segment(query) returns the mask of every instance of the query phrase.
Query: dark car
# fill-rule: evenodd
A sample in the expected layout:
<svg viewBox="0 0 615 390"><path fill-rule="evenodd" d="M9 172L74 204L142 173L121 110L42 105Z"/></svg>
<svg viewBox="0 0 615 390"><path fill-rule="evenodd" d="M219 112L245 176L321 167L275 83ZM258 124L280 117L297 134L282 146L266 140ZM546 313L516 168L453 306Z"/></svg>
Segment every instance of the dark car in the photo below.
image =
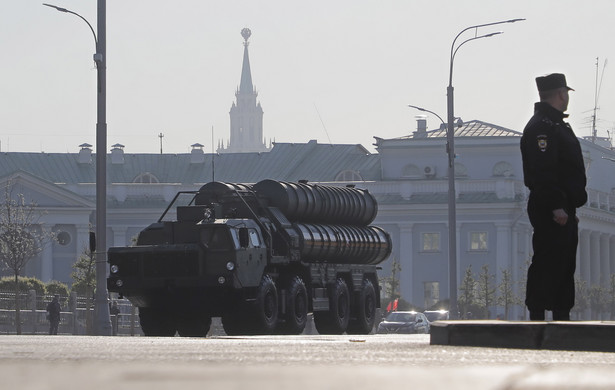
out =
<svg viewBox="0 0 615 390"><path fill-rule="evenodd" d="M429 333L430 325L426 317L423 313L411 311L397 311L395 312L391 312L378 326L377 333L381 334L400 333Z"/></svg>

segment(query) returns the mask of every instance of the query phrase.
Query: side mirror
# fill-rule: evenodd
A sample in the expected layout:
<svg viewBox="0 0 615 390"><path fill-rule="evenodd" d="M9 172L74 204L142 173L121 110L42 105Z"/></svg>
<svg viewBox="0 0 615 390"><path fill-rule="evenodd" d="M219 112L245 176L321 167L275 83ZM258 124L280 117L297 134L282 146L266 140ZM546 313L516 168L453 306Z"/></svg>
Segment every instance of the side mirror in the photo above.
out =
<svg viewBox="0 0 615 390"><path fill-rule="evenodd" d="M249 233L247 228L243 227L239 229L239 237L240 247L245 248L249 247Z"/></svg>

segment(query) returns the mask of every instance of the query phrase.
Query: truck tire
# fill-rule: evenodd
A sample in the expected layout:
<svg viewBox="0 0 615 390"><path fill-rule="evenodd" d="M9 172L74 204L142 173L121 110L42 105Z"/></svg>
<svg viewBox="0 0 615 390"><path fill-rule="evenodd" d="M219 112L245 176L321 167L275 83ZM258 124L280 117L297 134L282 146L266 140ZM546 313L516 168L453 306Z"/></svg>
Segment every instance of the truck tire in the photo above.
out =
<svg viewBox="0 0 615 390"><path fill-rule="evenodd" d="M175 323L173 315L169 311L162 308L148 307L139 307L139 313L140 325L145 336L156 337L172 337L175 335L176 331Z"/></svg>
<svg viewBox="0 0 615 390"><path fill-rule="evenodd" d="M275 333L286 334L301 334L304 330L307 322L308 300L307 292L304 281L299 276L295 276L290 281L287 289L288 293L286 299L286 312L284 318L284 322L280 323L278 331Z"/></svg>
<svg viewBox="0 0 615 390"><path fill-rule="evenodd" d="M197 314L195 315L187 315L180 317L177 321L177 331L180 336L185 337L205 337L209 331L212 321L210 316Z"/></svg>
<svg viewBox="0 0 615 390"><path fill-rule="evenodd" d="M335 284L330 287L329 292L329 311L320 311L314 313L315 326L319 334L343 334L346 330L348 326L350 315L350 297L348 288L346 283L343 278L338 278Z"/></svg>
<svg viewBox="0 0 615 390"><path fill-rule="evenodd" d="M253 334L272 334L276 327L278 320L278 296L276 286L272 278L268 275L264 275L259 286L256 299L253 303L252 317L253 321L252 329L248 330Z"/></svg>
<svg viewBox="0 0 615 390"><path fill-rule="evenodd" d="M357 298L351 314L352 314L347 331L348 334L369 334L373 329L375 321L376 311L376 296L374 287L372 283L369 279L364 279L362 284L361 291L357 294Z"/></svg>

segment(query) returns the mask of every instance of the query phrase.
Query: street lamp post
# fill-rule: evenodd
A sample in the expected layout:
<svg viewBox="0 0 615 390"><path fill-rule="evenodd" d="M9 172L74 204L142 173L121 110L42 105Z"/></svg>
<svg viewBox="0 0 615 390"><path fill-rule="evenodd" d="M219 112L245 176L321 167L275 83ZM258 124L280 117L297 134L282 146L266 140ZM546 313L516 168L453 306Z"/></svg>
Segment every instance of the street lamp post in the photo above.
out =
<svg viewBox="0 0 615 390"><path fill-rule="evenodd" d="M450 57L450 61L449 84L447 88L447 109L448 113L447 130L448 175L448 226L449 230L448 234L449 252L449 315L456 319L458 315L457 300L457 252L456 209L455 172L454 161L455 157L454 148L454 99L453 95L454 89L452 83L454 58L459 48L468 42L478 39L491 37L503 33L501 32L496 32L478 36L478 28L521 21L526 19L512 19L509 20L477 25L467 27L457 34L451 46ZM475 36L471 38L467 39L456 46L457 39L465 32L471 29L475 29Z"/></svg>
<svg viewBox="0 0 615 390"><path fill-rule="evenodd" d="M107 138L106 109L106 0L97 0L97 23L98 37L91 25L84 17L72 11L49 4L42 4L62 12L73 14L82 19L89 27L93 34L96 46L96 51L94 55L97 71L97 113L96 136L96 268L96 284L95 307L96 317L94 325L96 335L112 335L108 301L108 292L106 282L107 245L106 240L106 160Z"/></svg>
<svg viewBox="0 0 615 390"><path fill-rule="evenodd" d="M426 112L431 114L435 116L441 121L443 125L446 124L442 118L436 113L427 109L418 106L412 105L408 105L408 107L413 108L417 110L422 112Z"/></svg>

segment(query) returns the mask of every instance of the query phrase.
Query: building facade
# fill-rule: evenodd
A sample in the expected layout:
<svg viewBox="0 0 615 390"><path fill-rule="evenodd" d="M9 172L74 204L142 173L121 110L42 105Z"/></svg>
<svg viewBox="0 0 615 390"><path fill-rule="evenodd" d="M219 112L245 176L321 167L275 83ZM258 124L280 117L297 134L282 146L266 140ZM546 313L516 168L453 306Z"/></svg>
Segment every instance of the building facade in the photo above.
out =
<svg viewBox="0 0 615 390"><path fill-rule="evenodd" d="M117 143L107 157L107 226L108 247L130 245L140 230L157 219L178 191L195 190L213 178L220 181L252 183L268 178L289 181L305 180L340 185L353 184L368 189L379 201L378 216L374 222L392 234L394 248L391 259L382 264L382 276L389 275L394 258L401 264L400 293L405 300L419 307L428 307L448 297L448 184L445 128L441 128L392 139L375 138L378 153L372 154L360 145L340 145L320 144L314 141L302 144L276 143L269 153L250 153L204 154L198 143L187 154L129 154ZM498 283L506 269L510 274L517 294L521 296L527 266L532 254L531 240L532 229L526 214L527 190L524 186L519 146L521 133L479 121L470 121L456 129L457 280L459 287L465 271L470 265L476 273L486 264ZM27 265L26 275L38 277L44 281L57 280L70 283L71 266L87 247L89 231L95 226L95 159L89 145L83 145L78 153L55 154L41 153L0 153L0 184L3 188L9 180L17 192L36 202L45 213L41 222L57 233L58 241L48 244L44 251ZM589 202L579 210L580 230L577 276L589 286L611 287L611 275L615 273L615 181L612 174L615 154L612 150L586 140L581 140L589 181ZM523 317L524 309L518 305L508 316L513 319ZM492 316L503 313L501 307L492 307Z"/></svg>
<svg viewBox="0 0 615 390"><path fill-rule="evenodd" d="M526 213L526 204L529 193L524 184L519 144L521 133L479 121L470 121L455 129L456 147L455 171L457 222L457 285L460 286L466 269L471 266L476 275L485 264L494 276L494 285L501 283L504 270L512 277L514 293L519 299L523 298L526 273L532 254L532 229ZM401 296L419 307L429 307L440 300L448 298L448 176L446 150L446 127L426 132L424 124L420 124L414 135L392 139L376 138L382 171L381 181L370 186L370 191L378 196L380 208L378 223L394 235L395 253L401 265ZM612 149L585 139L580 139L588 177L589 203L579 210L580 232L577 260L577 278L588 286L599 286L607 291L614 287L611 279L615 273L615 181L612 172L615 167L610 159L615 157ZM524 318L525 311L519 304L509 314L510 319ZM491 318L503 313L503 307L492 307Z"/></svg>

